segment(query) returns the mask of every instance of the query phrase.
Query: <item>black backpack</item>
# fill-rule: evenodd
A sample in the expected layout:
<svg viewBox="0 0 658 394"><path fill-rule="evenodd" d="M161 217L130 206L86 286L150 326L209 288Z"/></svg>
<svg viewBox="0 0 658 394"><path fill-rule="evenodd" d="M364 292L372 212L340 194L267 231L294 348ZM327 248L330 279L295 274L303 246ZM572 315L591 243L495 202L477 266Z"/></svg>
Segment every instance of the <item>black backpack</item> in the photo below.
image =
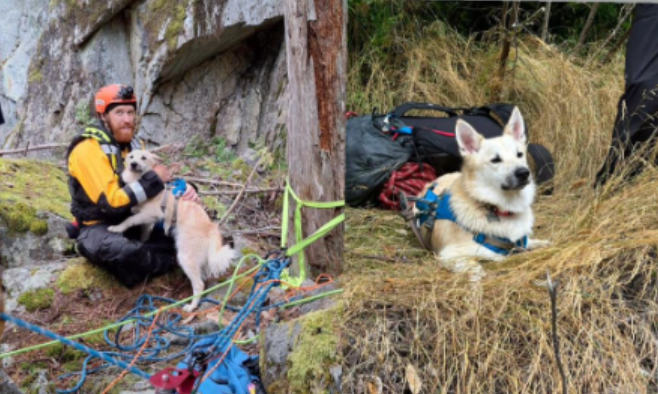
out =
<svg viewBox="0 0 658 394"><path fill-rule="evenodd" d="M486 138L492 138L502 135L503 130L509 119L515 106L511 104L498 103L480 107L464 108L453 108L427 103L410 102L400 105L387 114L362 116L350 119L347 124L346 171L346 201L349 206L361 206L378 192L381 186L391 174L405 163L398 164L403 159L427 163L433 167L439 175L460 170L462 160L454 133L457 120L464 119ZM549 182L554 177L554 162L551 154L543 145L529 144L528 149L535 180L540 185ZM363 138L377 138L377 151L387 150L391 165L379 166L376 179L363 180L373 168L362 164L370 159L368 151L353 144ZM442 113L444 117L410 116L406 114L412 110L430 110ZM410 134L402 133L405 125L412 130ZM545 191L550 194L552 189L549 185ZM375 162L381 162L376 157Z"/></svg>

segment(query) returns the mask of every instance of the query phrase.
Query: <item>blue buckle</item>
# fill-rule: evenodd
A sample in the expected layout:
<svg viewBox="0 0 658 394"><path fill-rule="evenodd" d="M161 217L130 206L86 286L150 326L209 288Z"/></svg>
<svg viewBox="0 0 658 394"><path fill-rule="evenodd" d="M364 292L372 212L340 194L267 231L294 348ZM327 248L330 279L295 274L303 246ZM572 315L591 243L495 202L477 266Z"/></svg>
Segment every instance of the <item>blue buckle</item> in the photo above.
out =
<svg viewBox="0 0 658 394"><path fill-rule="evenodd" d="M181 197L185 192L187 188L187 184L185 180L181 178L177 178L173 180L169 183L173 186L172 194L176 197Z"/></svg>

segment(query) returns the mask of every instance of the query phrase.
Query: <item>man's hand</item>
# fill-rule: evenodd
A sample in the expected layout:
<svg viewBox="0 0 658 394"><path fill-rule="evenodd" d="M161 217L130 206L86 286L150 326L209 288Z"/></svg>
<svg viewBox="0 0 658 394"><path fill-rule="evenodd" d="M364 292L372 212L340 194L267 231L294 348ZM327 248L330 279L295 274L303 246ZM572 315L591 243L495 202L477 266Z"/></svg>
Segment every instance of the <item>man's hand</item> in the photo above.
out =
<svg viewBox="0 0 658 394"><path fill-rule="evenodd" d="M171 179L171 174L168 168L165 166L161 164L156 164L153 168L153 170L159 177L164 183L169 182Z"/></svg>
<svg viewBox="0 0 658 394"><path fill-rule="evenodd" d="M182 200L196 202L194 203L200 204L201 200L196 191L190 184L186 184L187 187L185 192L181 197Z"/></svg>

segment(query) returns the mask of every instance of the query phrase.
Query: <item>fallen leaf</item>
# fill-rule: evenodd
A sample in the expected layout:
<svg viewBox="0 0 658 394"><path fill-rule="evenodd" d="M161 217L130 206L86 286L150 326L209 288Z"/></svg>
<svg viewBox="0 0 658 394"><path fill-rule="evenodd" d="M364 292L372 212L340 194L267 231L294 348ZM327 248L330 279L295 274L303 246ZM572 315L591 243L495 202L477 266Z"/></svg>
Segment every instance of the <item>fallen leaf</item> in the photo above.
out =
<svg viewBox="0 0 658 394"><path fill-rule="evenodd" d="M406 370L406 377L409 388L413 394L419 394L422 387L422 383L417 373L415 368L410 364L408 364Z"/></svg>
<svg viewBox="0 0 658 394"><path fill-rule="evenodd" d="M383 390L383 384L378 376L371 376L367 382L366 381L366 386L368 390L368 394L381 394Z"/></svg>

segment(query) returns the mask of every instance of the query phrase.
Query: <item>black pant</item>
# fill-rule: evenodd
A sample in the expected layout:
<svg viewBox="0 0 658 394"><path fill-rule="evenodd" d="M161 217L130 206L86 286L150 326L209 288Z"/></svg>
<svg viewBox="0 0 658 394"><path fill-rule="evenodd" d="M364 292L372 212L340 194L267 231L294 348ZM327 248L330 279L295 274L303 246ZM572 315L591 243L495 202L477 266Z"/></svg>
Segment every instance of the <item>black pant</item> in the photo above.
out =
<svg viewBox="0 0 658 394"><path fill-rule="evenodd" d="M77 238L78 252L93 264L102 268L111 273L120 283L129 288L144 282L146 279L156 277L168 272L177 265L175 245L173 239L165 235L162 229L154 229L149 239L144 243L139 241L140 227L129 228L124 234L109 232L107 224L99 224L95 225L82 227Z"/></svg>
<svg viewBox="0 0 658 394"><path fill-rule="evenodd" d="M617 115L614 126L611 147L605 162L597 175L596 186L603 185L609 178L622 161L630 159L639 151L646 154L652 153L652 148L658 138L658 99L656 94L658 87L658 4L638 4L635 9L635 13L627 46L625 69L625 91L618 102ZM636 167L628 169L631 178L639 173L642 169L639 163L633 163ZM646 156L647 161L652 157Z"/></svg>

